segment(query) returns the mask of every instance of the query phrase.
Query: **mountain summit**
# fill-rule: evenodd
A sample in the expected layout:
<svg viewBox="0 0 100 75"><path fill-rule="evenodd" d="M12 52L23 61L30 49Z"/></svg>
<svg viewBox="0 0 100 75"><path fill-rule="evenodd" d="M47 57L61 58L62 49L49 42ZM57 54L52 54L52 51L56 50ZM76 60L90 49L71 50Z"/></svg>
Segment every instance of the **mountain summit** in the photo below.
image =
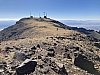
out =
<svg viewBox="0 0 100 75"><path fill-rule="evenodd" d="M47 18L24 18L22 19L17 22L16 23L16 24L7 28L0 32L0 41L3 41L11 39L11 40L14 39L27 38L31 37L29 38L34 37L40 37L47 36L56 35L54 36L59 35L63 35L63 34L68 32L66 30L68 30L69 30L67 26L62 23L61 23L58 21ZM66 29L65 31L64 29L65 29Z"/></svg>
<svg viewBox="0 0 100 75"><path fill-rule="evenodd" d="M100 75L100 41L92 36L93 35L97 33L95 32L89 36L90 35L86 34L80 29L80 33L79 30L76 28L72 28L68 26L67 26L60 22L46 17L47 18L35 18L32 17L28 18L23 18L16 22L16 24L5 29L1 31L0 32L0 75L23 75L27 74L32 75ZM98 33L95 37L99 36L99 34Z"/></svg>

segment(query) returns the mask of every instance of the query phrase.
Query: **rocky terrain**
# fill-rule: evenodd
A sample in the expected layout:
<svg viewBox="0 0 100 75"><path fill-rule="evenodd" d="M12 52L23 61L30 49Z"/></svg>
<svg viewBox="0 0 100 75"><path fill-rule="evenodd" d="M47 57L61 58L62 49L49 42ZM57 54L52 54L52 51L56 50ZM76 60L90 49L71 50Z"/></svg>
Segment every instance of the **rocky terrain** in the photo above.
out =
<svg viewBox="0 0 100 75"><path fill-rule="evenodd" d="M70 27L63 24L58 21L53 20L49 18L34 18L30 17L32 18L24 18L19 20L16 24L5 29L1 31L0 32L0 75L43 75L100 75L100 40L84 33L83 33L76 31Z"/></svg>

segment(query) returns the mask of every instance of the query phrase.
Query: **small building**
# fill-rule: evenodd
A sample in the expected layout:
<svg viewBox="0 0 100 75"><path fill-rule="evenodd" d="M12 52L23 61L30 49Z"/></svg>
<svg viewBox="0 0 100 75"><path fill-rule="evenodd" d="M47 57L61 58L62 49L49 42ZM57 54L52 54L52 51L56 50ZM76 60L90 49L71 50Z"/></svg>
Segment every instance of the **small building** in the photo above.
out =
<svg viewBox="0 0 100 75"><path fill-rule="evenodd" d="M47 18L47 16L44 16L44 18Z"/></svg>
<svg viewBox="0 0 100 75"><path fill-rule="evenodd" d="M33 16L30 16L30 18L33 18Z"/></svg>

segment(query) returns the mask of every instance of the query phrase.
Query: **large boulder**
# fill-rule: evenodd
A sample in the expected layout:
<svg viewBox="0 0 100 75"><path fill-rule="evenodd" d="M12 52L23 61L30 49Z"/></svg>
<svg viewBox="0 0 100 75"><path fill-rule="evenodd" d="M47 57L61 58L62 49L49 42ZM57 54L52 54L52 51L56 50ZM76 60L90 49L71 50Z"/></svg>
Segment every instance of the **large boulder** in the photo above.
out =
<svg viewBox="0 0 100 75"><path fill-rule="evenodd" d="M23 63L16 68L16 71L17 75L20 75L29 74L35 71L35 68L37 64L36 60L26 59Z"/></svg>
<svg viewBox="0 0 100 75"><path fill-rule="evenodd" d="M79 55L76 59L75 57L75 66L77 66L82 69L94 75L100 75L100 74L94 67L94 63L88 60L87 59L86 57L80 54Z"/></svg>

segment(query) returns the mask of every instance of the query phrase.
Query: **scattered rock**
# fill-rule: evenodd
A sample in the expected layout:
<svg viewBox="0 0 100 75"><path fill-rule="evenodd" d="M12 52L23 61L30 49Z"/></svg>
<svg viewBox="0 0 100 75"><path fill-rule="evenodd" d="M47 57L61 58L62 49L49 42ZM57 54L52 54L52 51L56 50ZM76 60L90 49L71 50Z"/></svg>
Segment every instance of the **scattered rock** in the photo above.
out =
<svg viewBox="0 0 100 75"><path fill-rule="evenodd" d="M49 71L49 67L42 64L43 65L38 65L41 67L37 69L39 70L38 71L42 74L47 74Z"/></svg>
<svg viewBox="0 0 100 75"><path fill-rule="evenodd" d="M6 64L6 62L0 60L0 68L4 68L4 67Z"/></svg>
<svg viewBox="0 0 100 75"><path fill-rule="evenodd" d="M34 50L38 49L34 46L30 49Z"/></svg>
<svg viewBox="0 0 100 75"><path fill-rule="evenodd" d="M61 63L55 62L57 63L53 62L51 64L51 69L52 69L58 74L64 75L68 75L68 74L63 64Z"/></svg>
<svg viewBox="0 0 100 75"><path fill-rule="evenodd" d="M21 49L15 46L12 47L16 49L16 50L20 50Z"/></svg>
<svg viewBox="0 0 100 75"><path fill-rule="evenodd" d="M44 61L44 63L46 63L50 62L50 59L46 57L41 60Z"/></svg>
<svg viewBox="0 0 100 75"><path fill-rule="evenodd" d="M5 51L7 52L11 51L9 50L14 48L11 48L7 46L6 48L5 46Z"/></svg>
<svg viewBox="0 0 100 75"><path fill-rule="evenodd" d="M25 54L20 52L17 52L15 53L13 58L18 60L19 61L24 61L26 59L26 55Z"/></svg>
<svg viewBox="0 0 100 75"><path fill-rule="evenodd" d="M60 40L62 40L67 39L63 36L57 36L56 38Z"/></svg>
<svg viewBox="0 0 100 75"><path fill-rule="evenodd" d="M42 58L39 54L38 59L42 59Z"/></svg>
<svg viewBox="0 0 100 75"><path fill-rule="evenodd" d="M48 51L54 51L54 49L52 48L48 48Z"/></svg>
<svg viewBox="0 0 100 75"><path fill-rule="evenodd" d="M57 43L54 43L54 46L57 46Z"/></svg>
<svg viewBox="0 0 100 75"><path fill-rule="evenodd" d="M41 45L37 44L37 47L40 48L40 46Z"/></svg>
<svg viewBox="0 0 100 75"><path fill-rule="evenodd" d="M53 57L55 56L55 52L53 51L48 51L48 54L46 55Z"/></svg>
<svg viewBox="0 0 100 75"><path fill-rule="evenodd" d="M43 45L47 45L49 43L43 42L42 43Z"/></svg>
<svg viewBox="0 0 100 75"><path fill-rule="evenodd" d="M99 49L100 47L100 43L94 43L94 46L98 47Z"/></svg>

